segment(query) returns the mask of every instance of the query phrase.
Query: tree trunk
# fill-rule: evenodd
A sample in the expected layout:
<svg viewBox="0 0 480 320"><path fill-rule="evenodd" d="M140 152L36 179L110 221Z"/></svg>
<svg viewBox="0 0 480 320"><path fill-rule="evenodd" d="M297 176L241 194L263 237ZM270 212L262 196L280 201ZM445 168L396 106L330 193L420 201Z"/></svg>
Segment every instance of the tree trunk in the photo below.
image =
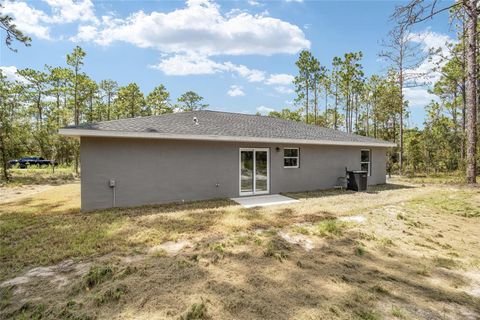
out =
<svg viewBox="0 0 480 320"><path fill-rule="evenodd" d="M366 124L365 122L366 130L366 136L370 136L369 127L369 103L367 103L366 106Z"/></svg>
<svg viewBox="0 0 480 320"><path fill-rule="evenodd" d="M60 127L60 117L59 119L60 113L60 92L57 91L56 96L56 114L55 116L57 127Z"/></svg>
<svg viewBox="0 0 480 320"><path fill-rule="evenodd" d="M328 124L328 88L326 84L325 89L325 125L326 127L330 126Z"/></svg>
<svg viewBox="0 0 480 320"><path fill-rule="evenodd" d="M355 133L358 133L358 126L359 128L358 123L358 95L355 95Z"/></svg>
<svg viewBox="0 0 480 320"><path fill-rule="evenodd" d="M314 85L314 124L317 125L317 114L318 108L317 91L317 83L315 80Z"/></svg>
<svg viewBox="0 0 480 320"><path fill-rule="evenodd" d="M78 125L79 123L78 96L78 92L77 94L78 88L78 67L75 67L75 76L74 95L74 121L75 125Z"/></svg>
<svg viewBox="0 0 480 320"><path fill-rule="evenodd" d="M309 85L308 80L305 81L306 91L306 123L308 123L309 106Z"/></svg>
<svg viewBox="0 0 480 320"><path fill-rule="evenodd" d="M403 171L403 80L404 82L403 75L403 66L402 64L400 68L399 79L400 101L399 123L399 175L402 175Z"/></svg>
<svg viewBox="0 0 480 320"><path fill-rule="evenodd" d="M111 100L111 94L109 93L106 95L108 96L107 109L107 119L108 121L110 120L110 116Z"/></svg>
<svg viewBox="0 0 480 320"><path fill-rule="evenodd" d="M8 172L8 161L6 151L6 149L3 136L3 132L0 131L0 150L2 162L2 169L3 177L5 181L9 181L10 179ZM1 127L0 129L1 131Z"/></svg>
<svg viewBox="0 0 480 320"><path fill-rule="evenodd" d="M74 96L74 119L75 125L79 125L79 118L78 97L78 92L77 94L78 86L78 66L76 66L75 69L75 75ZM78 150L75 150L75 173L78 174L79 172L79 154Z"/></svg>
<svg viewBox="0 0 480 320"><path fill-rule="evenodd" d="M349 134L349 127L350 129L349 121L349 112L350 98L348 93L347 92L346 101L345 119L345 129Z"/></svg>
<svg viewBox="0 0 480 320"><path fill-rule="evenodd" d="M338 103L338 86L339 85L335 84L335 99L334 116L334 129L336 130L338 126L337 127L338 121L337 117Z"/></svg>
<svg viewBox="0 0 480 320"><path fill-rule="evenodd" d="M466 141L465 137L466 129L466 46L464 45L462 49L462 85L462 129L461 152L461 158L464 162L466 154L465 156L466 151L465 149ZM464 39L465 39L466 32L465 21L464 21L462 26L463 30L462 34Z"/></svg>
<svg viewBox="0 0 480 320"><path fill-rule="evenodd" d="M467 122L466 126L467 134L466 157L466 177L467 183L471 184L476 183L476 142L477 144L476 119L477 90L476 85L477 81L476 54L476 49L477 9L477 0L464 0L464 5L467 15L466 62L467 77L466 82L466 109Z"/></svg>
<svg viewBox="0 0 480 320"><path fill-rule="evenodd" d="M41 93L39 93L37 97L37 103L36 101L38 113L38 128L42 128L43 123L42 122L43 115L41 103Z"/></svg>
<svg viewBox="0 0 480 320"><path fill-rule="evenodd" d="M64 95L64 105L63 107L66 112L67 108L67 93L65 90ZM63 120L62 124L65 125L69 124L68 123L65 118L61 119Z"/></svg>

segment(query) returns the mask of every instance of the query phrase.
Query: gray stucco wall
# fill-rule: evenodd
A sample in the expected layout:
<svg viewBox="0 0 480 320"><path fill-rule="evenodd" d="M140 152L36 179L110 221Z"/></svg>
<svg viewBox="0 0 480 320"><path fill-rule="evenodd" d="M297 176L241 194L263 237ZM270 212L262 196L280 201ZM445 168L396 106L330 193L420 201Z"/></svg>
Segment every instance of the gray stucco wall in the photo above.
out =
<svg viewBox="0 0 480 320"><path fill-rule="evenodd" d="M91 210L111 207L113 203L113 191L108 185L109 179L116 179L116 206L122 207L178 201L184 201L224 197L239 197L239 148L270 148L270 193L313 190L330 188L336 185L338 177L344 174L345 167L356 170L360 169L360 147L264 144L193 141L182 141L150 139L96 138L81 137L81 200L82 210ZM385 183L386 172L385 161L386 148L370 148L372 152L372 174L369 178L369 184L380 184ZM300 168L296 169L283 168L283 147L300 147ZM275 151L278 146L281 151Z"/></svg>

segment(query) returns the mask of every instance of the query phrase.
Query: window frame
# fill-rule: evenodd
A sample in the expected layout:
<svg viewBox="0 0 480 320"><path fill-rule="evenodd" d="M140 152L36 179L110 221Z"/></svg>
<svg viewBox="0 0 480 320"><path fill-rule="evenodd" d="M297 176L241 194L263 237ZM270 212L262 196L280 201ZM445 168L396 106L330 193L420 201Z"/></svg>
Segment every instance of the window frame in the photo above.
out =
<svg viewBox="0 0 480 320"><path fill-rule="evenodd" d="M368 156L369 161L362 161L362 154L361 154L360 155L360 169L363 164L367 164L368 166L368 171L367 169L368 176L371 176L372 174L372 167L371 169L372 161L372 150L370 149L361 149L361 153L362 153L364 151L368 151L369 157Z"/></svg>
<svg viewBox="0 0 480 320"><path fill-rule="evenodd" d="M298 147L284 147L283 150L283 167L286 169L295 169L300 168L300 148ZM285 166L285 159L297 159L297 165L295 166ZM285 156L285 150L297 150L297 157Z"/></svg>

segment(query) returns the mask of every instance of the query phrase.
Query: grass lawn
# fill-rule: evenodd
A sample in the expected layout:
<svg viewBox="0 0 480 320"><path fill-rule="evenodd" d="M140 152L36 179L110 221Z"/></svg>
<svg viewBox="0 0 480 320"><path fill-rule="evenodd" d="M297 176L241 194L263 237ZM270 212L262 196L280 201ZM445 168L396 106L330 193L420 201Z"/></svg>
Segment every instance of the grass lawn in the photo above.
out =
<svg viewBox="0 0 480 320"><path fill-rule="evenodd" d="M289 194L302 202L281 206L244 209L228 200L220 200L81 213L79 209L79 183L60 184L7 200L0 204L0 318L27 319L390 319L480 319L480 189L457 185L403 179L392 180L390 184L371 188L368 193L330 191Z"/></svg>

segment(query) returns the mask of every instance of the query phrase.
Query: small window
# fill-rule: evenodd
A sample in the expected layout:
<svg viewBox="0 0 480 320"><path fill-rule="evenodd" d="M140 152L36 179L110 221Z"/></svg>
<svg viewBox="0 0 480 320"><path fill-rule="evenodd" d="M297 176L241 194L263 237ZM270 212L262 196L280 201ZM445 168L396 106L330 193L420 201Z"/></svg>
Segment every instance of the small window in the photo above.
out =
<svg viewBox="0 0 480 320"><path fill-rule="evenodd" d="M367 149L363 149L365 150L361 150L361 170L363 171L367 171L369 176L371 176L371 150Z"/></svg>
<svg viewBox="0 0 480 320"><path fill-rule="evenodd" d="M284 168L299 168L299 148L284 148Z"/></svg>

